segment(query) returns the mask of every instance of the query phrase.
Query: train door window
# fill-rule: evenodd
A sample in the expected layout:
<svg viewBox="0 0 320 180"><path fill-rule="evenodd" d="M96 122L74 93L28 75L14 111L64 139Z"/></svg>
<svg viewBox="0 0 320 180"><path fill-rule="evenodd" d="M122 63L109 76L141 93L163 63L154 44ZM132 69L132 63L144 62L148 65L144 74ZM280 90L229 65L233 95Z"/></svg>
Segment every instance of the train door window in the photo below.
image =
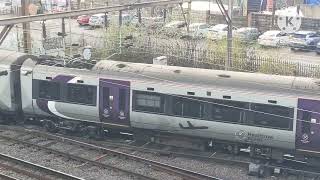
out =
<svg viewBox="0 0 320 180"><path fill-rule="evenodd" d="M110 99L109 95L110 97L110 89L107 87L103 87L103 101L104 107L110 107L110 102L109 97Z"/></svg>
<svg viewBox="0 0 320 180"><path fill-rule="evenodd" d="M277 129L292 130L293 122L293 108L286 107L282 106L273 105L259 104L252 103L251 106L251 110L253 110L252 114L253 122L255 126L259 126L273 128Z"/></svg>
<svg viewBox="0 0 320 180"><path fill-rule="evenodd" d="M41 98L51 100L60 100L60 84L59 82L49 81L40 80L39 82L38 80L38 97Z"/></svg>
<svg viewBox="0 0 320 180"><path fill-rule="evenodd" d="M160 94L156 93L142 92L134 92L134 109L140 111L152 112L159 113L163 113L164 109L163 103L163 99Z"/></svg>
<svg viewBox="0 0 320 180"><path fill-rule="evenodd" d="M72 84L68 84L67 87L67 101L73 103L77 103L82 104L95 106L96 104L96 100L97 90L96 86L84 85Z"/></svg>
<svg viewBox="0 0 320 180"><path fill-rule="evenodd" d="M124 111L125 110L126 98L126 91L128 90L124 89L119 89L119 109Z"/></svg>
<svg viewBox="0 0 320 180"><path fill-rule="evenodd" d="M311 112L301 110L302 112L302 133L306 133L309 134L311 130Z"/></svg>

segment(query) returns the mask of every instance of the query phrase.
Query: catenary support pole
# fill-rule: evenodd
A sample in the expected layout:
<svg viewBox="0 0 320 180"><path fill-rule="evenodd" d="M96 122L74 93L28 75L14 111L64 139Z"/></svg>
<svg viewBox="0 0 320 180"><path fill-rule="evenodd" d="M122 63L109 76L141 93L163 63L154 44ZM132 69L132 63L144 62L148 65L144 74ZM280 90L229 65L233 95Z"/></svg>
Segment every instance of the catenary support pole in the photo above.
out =
<svg viewBox="0 0 320 180"><path fill-rule="evenodd" d="M232 44L233 40L232 31L233 26L232 23L232 18L233 4L233 0L229 0L228 11L228 15L230 19L230 21L228 23L228 27L227 44L227 60L225 64L225 70L229 70L231 68L232 64Z"/></svg>
<svg viewBox="0 0 320 180"><path fill-rule="evenodd" d="M31 42L30 27L30 23L28 22L24 23L23 24L23 42L24 52L27 53L31 53ZM22 14L20 15L24 16L28 16L29 14L28 8L29 4L29 0L21 0L21 5L22 9L21 10Z"/></svg>

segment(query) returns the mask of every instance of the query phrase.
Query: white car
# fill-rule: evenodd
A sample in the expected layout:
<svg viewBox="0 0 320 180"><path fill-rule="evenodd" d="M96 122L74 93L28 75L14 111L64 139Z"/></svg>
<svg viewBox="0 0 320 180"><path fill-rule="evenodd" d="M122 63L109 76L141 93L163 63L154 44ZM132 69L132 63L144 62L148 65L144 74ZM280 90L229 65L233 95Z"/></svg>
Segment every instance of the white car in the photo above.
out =
<svg viewBox="0 0 320 180"><path fill-rule="evenodd" d="M250 42L257 39L260 34L259 30L257 28L247 27L244 27L240 28L234 31L233 36L233 37L238 38L242 41L249 42Z"/></svg>
<svg viewBox="0 0 320 180"><path fill-rule="evenodd" d="M189 25L189 29L190 35L194 37L198 37L202 38L206 35L208 31L209 25L205 23L193 23Z"/></svg>
<svg viewBox="0 0 320 180"><path fill-rule="evenodd" d="M108 22L109 21L109 17L108 19L105 14L96 14L92 16L91 16L89 20L89 25L93 27L102 27L105 25L106 17Z"/></svg>
<svg viewBox="0 0 320 180"><path fill-rule="evenodd" d="M276 47L287 46L289 42L289 36L285 33L280 32L282 31L274 30L270 30L272 31L267 31L261 35L258 39L258 44L262 46L269 47Z"/></svg>
<svg viewBox="0 0 320 180"><path fill-rule="evenodd" d="M218 24L209 28L208 29L207 34L207 38L213 40L220 40L227 37L228 31L228 25L226 24ZM233 30L237 30L237 28L235 27L233 27Z"/></svg>
<svg viewBox="0 0 320 180"><path fill-rule="evenodd" d="M183 21L172 21L170 22L163 27L165 28L181 28L185 26L185 22Z"/></svg>

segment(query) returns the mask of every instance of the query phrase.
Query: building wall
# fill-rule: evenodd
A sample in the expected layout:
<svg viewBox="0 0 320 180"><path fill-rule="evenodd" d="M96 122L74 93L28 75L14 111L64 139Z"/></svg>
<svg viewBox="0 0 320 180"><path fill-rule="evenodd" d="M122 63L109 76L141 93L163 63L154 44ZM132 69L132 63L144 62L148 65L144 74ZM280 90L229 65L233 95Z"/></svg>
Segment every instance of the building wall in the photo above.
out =
<svg viewBox="0 0 320 180"><path fill-rule="evenodd" d="M300 6L302 12L305 17L316 18L320 18L320 6L318 5L319 6L313 5L304 5L306 4Z"/></svg>
<svg viewBox="0 0 320 180"><path fill-rule="evenodd" d="M249 16L248 24L249 26L258 28L261 32L264 32L268 30L274 29L278 29L277 24L277 16L275 16L274 22L275 26L272 26L272 15L257 13L251 13ZM311 30L318 31L320 28L320 19L316 18L308 18L304 17L303 19L302 17L302 23L300 29L301 30Z"/></svg>

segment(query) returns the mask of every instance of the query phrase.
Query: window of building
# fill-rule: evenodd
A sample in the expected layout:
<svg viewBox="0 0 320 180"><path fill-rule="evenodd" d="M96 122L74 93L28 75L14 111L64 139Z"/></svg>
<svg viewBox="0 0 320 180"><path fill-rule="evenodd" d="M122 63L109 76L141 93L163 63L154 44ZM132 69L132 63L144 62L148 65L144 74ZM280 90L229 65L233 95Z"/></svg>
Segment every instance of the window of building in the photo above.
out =
<svg viewBox="0 0 320 180"><path fill-rule="evenodd" d="M253 110L252 115L254 125L259 126L274 128L279 129L292 129L293 117L293 108L286 107L282 106L273 105L259 104L252 103L251 106L251 110ZM258 112L253 112L256 111Z"/></svg>
<svg viewBox="0 0 320 180"><path fill-rule="evenodd" d="M163 101L160 94L155 93L139 92L135 92L134 95L134 103L135 101L134 108L136 110L142 111L153 112L162 113L164 108L163 107Z"/></svg>
<svg viewBox="0 0 320 180"><path fill-rule="evenodd" d="M85 85L73 84L68 84L67 87L67 96L66 100L69 102L83 104L90 105L94 105L95 107L96 103L97 91L96 86Z"/></svg>
<svg viewBox="0 0 320 180"><path fill-rule="evenodd" d="M60 100L60 86L59 82L49 81L39 80L38 83L38 97L41 98L51 100Z"/></svg>

